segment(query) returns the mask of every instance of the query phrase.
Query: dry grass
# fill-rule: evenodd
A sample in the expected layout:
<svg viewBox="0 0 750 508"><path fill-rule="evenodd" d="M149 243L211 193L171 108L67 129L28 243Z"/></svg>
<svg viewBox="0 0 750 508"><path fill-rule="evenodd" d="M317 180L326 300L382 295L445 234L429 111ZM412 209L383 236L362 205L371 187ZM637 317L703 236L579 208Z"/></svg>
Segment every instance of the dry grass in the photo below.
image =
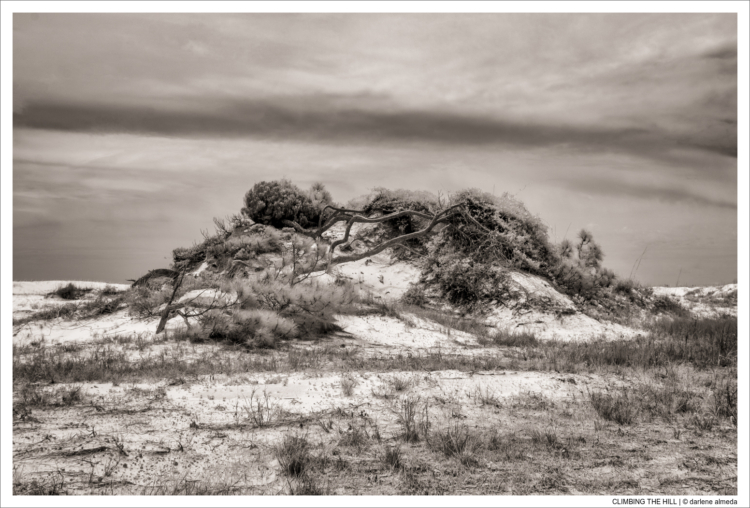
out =
<svg viewBox="0 0 750 508"><path fill-rule="evenodd" d="M612 495L665 494L731 494L737 491L736 456L737 423L736 320L724 319L711 322L655 323L652 338L584 344L550 342L498 343L484 354L464 355L439 353L366 355L360 347L341 348L325 342L291 346L283 342L274 349L250 349L223 342L190 343L172 338L149 341L137 336L111 337L98 343L59 347L17 347L13 350L15 397L13 410L14 432L28 432L41 422L58 427L82 415L97 429L111 427L114 415L125 417L128 431L159 434L171 447L176 461L188 455L205 464L228 449L246 449L255 454L243 467L278 459L279 479L267 487L248 486L240 477L225 477L208 469L200 475L189 469L179 478L154 479L154 485L136 487L117 482L124 463L132 467L136 450L129 436L119 437L124 456L113 441L98 455L87 456L104 481L82 479L70 466L52 476L14 475L14 494L61 494L68 493L197 495L268 494L491 494L496 495L563 494ZM125 389L130 407L112 400L102 411L94 400L80 389L79 382L123 382L198 383L222 374L236 378L252 372L268 372L270 378L291 372L305 372L312 376L341 374L341 395L356 396L355 372L382 375L382 395L364 417L345 409L324 416L282 414L268 395L256 390L238 410L239 424L215 425L202 421L168 435L155 424L163 411L176 411L162 390L140 391ZM536 370L587 373L610 384L607 390L600 384L582 399L564 400L529 392L505 398L484 385L460 394L470 403L461 410L468 418L441 413L447 406L414 388L424 373L446 369L469 373ZM95 450L102 444L90 433L78 435L76 445ZM282 432L277 443L265 446L257 437ZM18 451L41 457L41 448L17 444ZM185 439L186 432L193 443L206 442L219 449L210 453ZM60 455L63 468L73 460ZM476 325L453 323L468 330Z"/></svg>

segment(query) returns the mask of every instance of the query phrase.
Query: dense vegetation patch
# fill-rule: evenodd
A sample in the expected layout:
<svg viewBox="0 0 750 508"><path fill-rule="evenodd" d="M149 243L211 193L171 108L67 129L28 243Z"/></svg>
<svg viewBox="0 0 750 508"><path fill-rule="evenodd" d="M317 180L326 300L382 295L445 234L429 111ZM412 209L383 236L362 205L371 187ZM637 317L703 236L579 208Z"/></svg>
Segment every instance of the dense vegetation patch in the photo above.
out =
<svg viewBox="0 0 750 508"><path fill-rule="evenodd" d="M314 184L308 192L304 192L287 179L267 182L263 181L255 184L245 195L242 213L256 222L280 228L286 225L284 221L293 221L304 227L315 225L319 220L323 209L326 205L331 203L331 197L322 184Z"/></svg>

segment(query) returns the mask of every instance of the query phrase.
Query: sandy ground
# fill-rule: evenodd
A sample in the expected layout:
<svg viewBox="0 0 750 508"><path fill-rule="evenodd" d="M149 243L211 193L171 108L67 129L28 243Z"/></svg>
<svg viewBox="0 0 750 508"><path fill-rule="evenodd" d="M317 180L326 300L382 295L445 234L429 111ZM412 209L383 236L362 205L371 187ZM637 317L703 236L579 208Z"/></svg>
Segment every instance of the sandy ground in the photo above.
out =
<svg viewBox="0 0 750 508"><path fill-rule="evenodd" d="M333 273L338 273L352 281L365 290L371 292L376 298L391 299L398 299L408 290L409 286L419 280L420 270L413 265L400 261L392 262L390 257L386 252L354 262L339 265L334 268Z"/></svg>
<svg viewBox="0 0 750 508"><path fill-rule="evenodd" d="M47 295L57 289L71 283L81 288L99 290L109 287L113 288L119 291L123 291L131 286L127 284L112 284L99 282L85 281L13 281L13 311L15 318L25 312L32 312L38 310L47 305L62 305L68 303L74 303L74 300L65 300L52 296Z"/></svg>
<svg viewBox="0 0 750 508"><path fill-rule="evenodd" d="M591 390L606 390L631 382L619 375L561 374L554 372L485 371L375 372L369 366L357 372L334 372L314 369L297 372L251 371L236 374L130 383L37 383L34 388L54 400L70 389L81 389L81 401L71 406L54 404L14 419L13 444L14 477L19 479L65 477L72 493L98 492L97 486L109 485L109 493L130 493L186 478L226 478L260 494L278 494L288 487L273 449L291 429L303 434L326 452L334 452L361 425L378 441L395 441L402 430L398 420L399 405L410 396L428 403L426 414L436 427L464 421L479 429L515 427L549 429L557 425L548 412L553 407L584 440L601 432L590 413L576 414ZM74 346L96 355L95 344L117 337L139 337L140 344L110 342L107 347L119 348L133 358L195 358L217 346L174 343L153 335L159 318L135 319L124 310L98 319L75 321L57 319L14 327L13 344L30 356L53 347ZM492 351L479 345L475 337L405 313L401 319L384 316L338 316L344 331L327 340L330 346L355 351L366 359L382 356L431 354L482 355ZM628 338L642 332L618 325L603 324L579 313L515 312L501 306L488 320L498 327L534 331L539 337L581 340L593 337ZM392 263L386 254L336 268L337 272L317 279L331 284L337 276L347 277L382 299L398 298L418 276L416 268L404 263ZM45 295L68 281L14 282L14 318L33 310L66 302ZM688 482L680 457L663 454L636 475L634 467L627 470L637 478L636 488L659 492L663 484L654 479L664 472ZM655 293L679 298L703 313L703 308L690 297L699 294L718 302L712 309L736 292L736 284L717 288L655 288ZM570 309L573 303L539 278L515 274L514 282L538 298L546 298L555 309ZM608 460L594 474L618 479L625 463ZM194 291L181 298L222 298L220 293ZM486 462L485 474L505 474L502 463ZM683 443L664 434L654 442L661 446ZM167 333L185 325L180 317L169 320ZM105 283L75 282L85 287L104 289ZM732 468L726 470L728 486L712 487L707 491L731 487ZM612 439L628 441L612 427ZM351 395L344 392L344 381L353 384ZM295 342L295 348L313 348L319 346ZM684 446L714 446L694 440ZM379 472L385 478L402 478L395 473ZM647 439L633 436L633 447ZM651 433L673 432L665 426Z"/></svg>
<svg viewBox="0 0 750 508"><path fill-rule="evenodd" d="M478 393L491 394L498 406L512 404L513 398L530 397L548 404L584 398L586 388L603 386L603 381L589 376L563 376L547 373L503 373L471 376L454 370L427 373L397 372L387 374L363 372L351 376L356 384L352 396L342 395L340 375L314 375L298 373L287 375L249 373L240 377L209 380L187 386L170 387L167 383L79 384L87 403L86 407L57 410L57 418L49 419L39 410L34 421L17 425L14 432L14 466L29 477L60 468L84 475L92 470L96 480L102 481L109 467L115 469L119 486L144 486L182 476L198 477L210 473L213 478L232 463L244 462L245 486L278 486L278 461L269 451L287 431L274 427L280 419L293 420L307 416L316 428L312 432L324 446L334 447L351 428L335 416L365 415L373 428L377 428L382 439L392 439L401 431L396 417L399 401L410 394L432 401L431 416L436 422L457 419L480 419L487 409L478 401ZM392 378L401 378L408 386L395 394L390 387ZM124 446L127 456L111 455L118 442ZM265 425L252 424L254 417L267 418ZM100 459L87 463L84 459L98 455ZM262 412L254 410L260 401Z"/></svg>

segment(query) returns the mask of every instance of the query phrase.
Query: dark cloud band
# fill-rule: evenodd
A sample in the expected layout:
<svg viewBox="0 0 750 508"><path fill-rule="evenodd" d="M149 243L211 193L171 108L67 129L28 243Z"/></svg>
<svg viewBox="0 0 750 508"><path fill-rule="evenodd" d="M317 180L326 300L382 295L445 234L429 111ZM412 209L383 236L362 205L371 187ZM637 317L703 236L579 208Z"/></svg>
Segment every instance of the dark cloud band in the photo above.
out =
<svg viewBox="0 0 750 508"><path fill-rule="evenodd" d="M702 139L673 137L657 129L607 128L589 128L560 125L544 125L449 113L406 110L377 111L370 109L342 108L322 98L295 99L294 108L284 107L283 100L222 102L202 111L158 109L153 107L50 103L30 103L14 116L14 126L67 131L102 133L118 132L181 137L248 137L305 140L320 142L398 143L421 142L460 145L504 145L522 148L562 146L581 151L623 151L655 156L679 145L735 157L737 153L736 137L728 136L717 143L715 136Z"/></svg>

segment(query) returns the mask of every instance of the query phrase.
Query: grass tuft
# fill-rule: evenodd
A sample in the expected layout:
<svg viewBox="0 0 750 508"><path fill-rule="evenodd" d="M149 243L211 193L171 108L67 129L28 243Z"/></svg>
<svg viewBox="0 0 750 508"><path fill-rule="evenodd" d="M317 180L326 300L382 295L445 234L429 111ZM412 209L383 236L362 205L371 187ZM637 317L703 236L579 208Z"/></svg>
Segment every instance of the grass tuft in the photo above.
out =
<svg viewBox="0 0 750 508"><path fill-rule="evenodd" d="M607 420L613 421L621 425L629 425L634 422L638 413L637 400L625 390L614 394L603 392L591 392L589 397L594 408L601 417Z"/></svg>

